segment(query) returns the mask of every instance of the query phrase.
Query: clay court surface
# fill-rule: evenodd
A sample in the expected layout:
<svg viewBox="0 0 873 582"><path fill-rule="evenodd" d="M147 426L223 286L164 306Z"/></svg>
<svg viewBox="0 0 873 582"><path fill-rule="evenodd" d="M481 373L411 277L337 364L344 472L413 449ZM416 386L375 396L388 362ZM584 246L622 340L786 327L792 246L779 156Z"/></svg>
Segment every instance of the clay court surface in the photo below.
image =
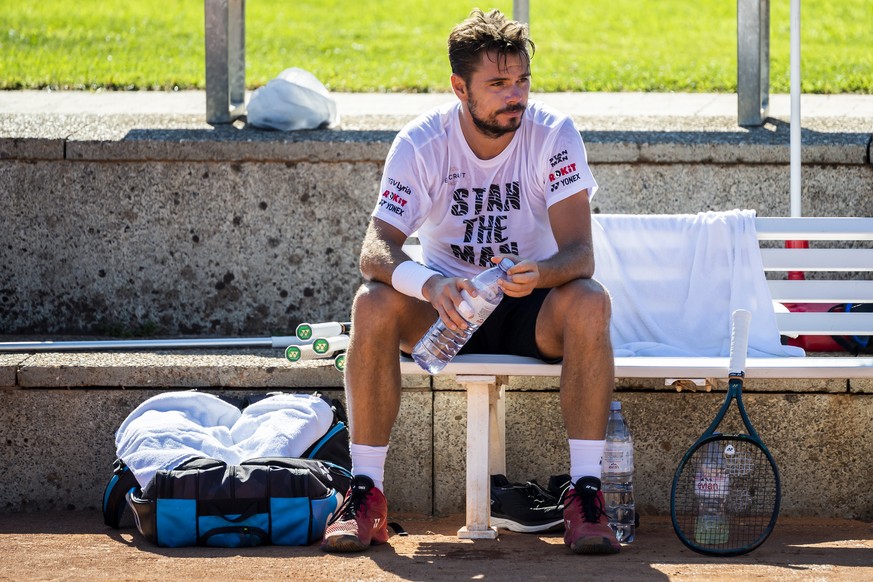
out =
<svg viewBox="0 0 873 582"><path fill-rule="evenodd" d="M144 541L133 527L117 530L105 527L99 511L72 511L68 512L0 513L0 580L339 580L692 580L873 580L873 524L853 520L783 518L764 545L746 556L727 558L706 558L685 548L674 534L668 516L644 516L635 541L616 556L576 556L564 547L560 534L537 535L502 532L497 541L458 540L455 534L464 519L459 515L436 519L419 516L389 516L409 531L407 536L392 535L389 543L362 554L334 555L323 554L316 544L308 547L266 547L239 549L192 548L158 548Z"/></svg>

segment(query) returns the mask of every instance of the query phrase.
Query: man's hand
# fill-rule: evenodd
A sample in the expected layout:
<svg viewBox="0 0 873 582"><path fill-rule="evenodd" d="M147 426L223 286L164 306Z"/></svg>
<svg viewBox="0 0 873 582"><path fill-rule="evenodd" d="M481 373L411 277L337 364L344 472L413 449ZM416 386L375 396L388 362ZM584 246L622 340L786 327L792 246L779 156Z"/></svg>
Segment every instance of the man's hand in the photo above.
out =
<svg viewBox="0 0 873 582"><path fill-rule="evenodd" d="M440 317L449 329L456 331L468 328L468 321L460 314L459 307L464 301L460 291L465 290L472 296L476 296L476 290L470 279L465 278L433 276L429 279L421 289L424 296L438 312Z"/></svg>
<svg viewBox="0 0 873 582"><path fill-rule="evenodd" d="M505 294L511 297L521 297L529 295L537 286L540 279L540 273L538 265L535 261L527 260L523 260L516 256L512 255L501 255L491 259L495 264L499 263L503 258L508 258L516 264L507 272L510 277L506 280L501 280L499 283Z"/></svg>

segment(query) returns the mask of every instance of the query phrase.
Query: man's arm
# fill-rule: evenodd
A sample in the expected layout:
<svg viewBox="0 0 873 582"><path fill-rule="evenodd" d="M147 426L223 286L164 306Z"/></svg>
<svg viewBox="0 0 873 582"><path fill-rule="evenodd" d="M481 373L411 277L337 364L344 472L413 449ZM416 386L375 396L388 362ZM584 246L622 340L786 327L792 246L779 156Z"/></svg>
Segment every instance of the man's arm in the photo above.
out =
<svg viewBox="0 0 873 582"><path fill-rule="evenodd" d="M403 251L402 247L407 237L402 231L384 221L372 217L363 241L359 265L362 276L369 281L378 281L392 286L392 274L398 265L410 259Z"/></svg>
<svg viewBox="0 0 873 582"><path fill-rule="evenodd" d="M393 287L392 278L397 267L403 263L412 260L403 252L402 247L407 237L402 231L382 220L373 217L363 240L360 262L360 272L367 281L378 281ZM463 300L459 292L464 289L473 296L477 293L469 279L443 276L438 273L426 280L421 290L424 297L433 306L450 329L459 329L466 328L467 323L457 308Z"/></svg>
<svg viewBox="0 0 873 582"><path fill-rule="evenodd" d="M589 199L587 190L583 190L551 206L548 210L551 228L558 247L558 252L546 260L538 261L522 260L509 271L513 281L503 285L505 293L510 296L523 296L528 294L535 288L550 288L559 286L575 279L590 278L594 275L594 260Z"/></svg>

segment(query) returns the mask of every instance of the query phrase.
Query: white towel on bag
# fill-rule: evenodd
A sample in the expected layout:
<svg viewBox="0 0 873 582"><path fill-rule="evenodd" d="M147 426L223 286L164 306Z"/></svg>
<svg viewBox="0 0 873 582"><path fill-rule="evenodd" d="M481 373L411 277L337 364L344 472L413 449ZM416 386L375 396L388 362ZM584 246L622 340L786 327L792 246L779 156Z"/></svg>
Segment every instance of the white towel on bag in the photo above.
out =
<svg viewBox="0 0 873 582"><path fill-rule="evenodd" d="M297 457L327 432L333 422L333 411L326 401L316 396L296 394L276 394L253 404L242 410L212 394L188 391L159 394L141 403L123 422L116 433L116 454L130 469L141 487L145 487L159 470L172 470L191 458L204 457L219 460L231 465L237 465L247 460L262 457Z"/></svg>

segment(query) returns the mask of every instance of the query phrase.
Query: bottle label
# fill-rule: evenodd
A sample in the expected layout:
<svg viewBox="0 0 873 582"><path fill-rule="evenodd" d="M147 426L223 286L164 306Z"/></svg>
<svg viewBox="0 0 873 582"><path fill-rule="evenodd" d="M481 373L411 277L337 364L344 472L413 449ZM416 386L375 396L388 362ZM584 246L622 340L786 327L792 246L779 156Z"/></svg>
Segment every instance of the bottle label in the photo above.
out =
<svg viewBox="0 0 873 582"><path fill-rule="evenodd" d="M481 325L494 310L497 305L489 302L480 294L475 297L472 296L464 290L461 290L462 299L469 305L458 309L468 322L477 327Z"/></svg>
<svg viewBox="0 0 873 582"><path fill-rule="evenodd" d="M717 498L727 496L729 491L729 477L722 471L714 471L702 469L695 474L695 492L697 496Z"/></svg>
<svg viewBox="0 0 873 582"><path fill-rule="evenodd" d="M602 468L603 473L620 474L627 474L633 472L634 467L633 450L631 443L610 443L608 441L603 453Z"/></svg>

